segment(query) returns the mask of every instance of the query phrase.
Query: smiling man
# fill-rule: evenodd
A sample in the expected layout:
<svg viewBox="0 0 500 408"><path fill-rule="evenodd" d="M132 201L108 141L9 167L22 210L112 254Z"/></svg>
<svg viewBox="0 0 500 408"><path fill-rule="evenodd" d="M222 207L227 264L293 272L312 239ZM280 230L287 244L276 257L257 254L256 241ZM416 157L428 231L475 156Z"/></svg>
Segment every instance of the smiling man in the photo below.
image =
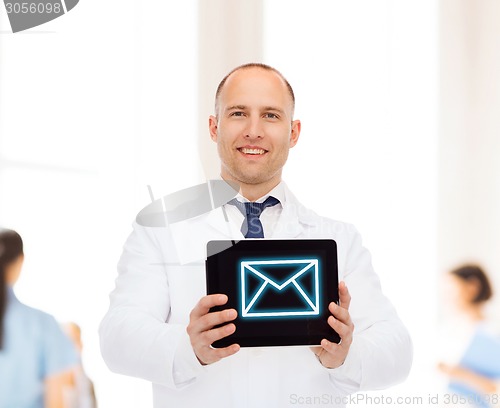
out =
<svg viewBox="0 0 500 408"><path fill-rule="evenodd" d="M210 135L217 145L222 165L221 176L225 179L237 181L242 189L242 195L252 201L267 193L281 181L282 169L287 160L289 149L297 144L301 125L299 120L293 120L294 98L292 89L277 71L256 66L247 67L230 73L221 83L216 94L216 116L211 116L209 120Z"/></svg>
<svg viewBox="0 0 500 408"><path fill-rule="evenodd" d="M155 407L185 406L190 407L286 407L296 405L300 398L310 397L314 401L323 401L327 395L330 406L344 407L347 395L363 390L383 388L404 380L411 366L412 352L409 336L391 304L383 295L368 252L361 244L361 238L353 226L319 216L301 205L282 180L282 170L287 160L289 151L299 141L301 122L294 119L294 93L286 79L274 68L261 64L247 64L232 71L221 82L216 92L215 115L209 118L209 132L219 151L222 178L240 184L240 194L221 208L161 229L136 225L127 241L118 267L119 271L109 310L100 327L102 353L109 367L116 372L143 378L153 382ZM339 345L323 339L319 347L276 347L260 349L241 348L237 343L215 350L210 344L235 332L237 311L231 308L210 313L212 307L226 305L228 296L219 294L206 296L204 258L208 240L258 238L333 239L337 242L340 304L330 303L328 323L341 337ZM247 208L259 208L259 217L251 218Z"/></svg>

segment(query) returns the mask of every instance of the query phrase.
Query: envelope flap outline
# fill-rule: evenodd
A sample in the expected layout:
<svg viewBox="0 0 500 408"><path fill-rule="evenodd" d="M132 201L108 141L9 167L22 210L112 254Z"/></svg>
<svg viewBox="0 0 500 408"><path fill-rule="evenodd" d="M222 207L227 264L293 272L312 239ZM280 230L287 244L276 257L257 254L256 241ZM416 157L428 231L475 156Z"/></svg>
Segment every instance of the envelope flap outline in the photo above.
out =
<svg viewBox="0 0 500 408"><path fill-rule="evenodd" d="M287 260L283 261L243 261L241 266L247 268L262 279L266 281L280 291L289 284L296 279L306 272L311 268L317 264L317 260L302 260L298 261L292 260ZM252 264L265 265L301 264L305 264L305 266L298 271L289 278L283 283L281 285L277 283L264 274L253 267Z"/></svg>
<svg viewBox="0 0 500 408"><path fill-rule="evenodd" d="M245 261L241 261L242 289L242 317L271 316L288 316L315 315L319 314L319 293L318 270L318 259L302 259L300 260L279 260ZM274 287L277 291L281 291L291 284L296 290L309 307L311 309L299 311L287 310L269 312L251 312L252 308L268 285ZM300 269L291 275L290 277L280 284L267 276L263 272L258 270L258 266L264 265L269 266L299 265ZM255 294L249 299L246 292L245 275L247 272L257 276L263 282ZM314 288L312 297L305 293L305 292L297 280L308 272L313 273Z"/></svg>

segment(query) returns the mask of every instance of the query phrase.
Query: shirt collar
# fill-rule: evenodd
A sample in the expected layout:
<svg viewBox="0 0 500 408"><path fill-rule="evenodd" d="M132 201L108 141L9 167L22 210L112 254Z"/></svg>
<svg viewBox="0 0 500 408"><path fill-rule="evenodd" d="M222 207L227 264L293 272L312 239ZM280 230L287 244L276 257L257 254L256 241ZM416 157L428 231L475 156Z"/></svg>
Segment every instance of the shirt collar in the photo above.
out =
<svg viewBox="0 0 500 408"><path fill-rule="evenodd" d="M261 203L265 201L269 196L273 196L274 197L280 201L281 206L284 206L286 201L284 187L284 181L279 181L281 182L270 191L270 192L256 200L254 201L260 203ZM241 202L250 202L250 201L239 193L236 197L237 200Z"/></svg>

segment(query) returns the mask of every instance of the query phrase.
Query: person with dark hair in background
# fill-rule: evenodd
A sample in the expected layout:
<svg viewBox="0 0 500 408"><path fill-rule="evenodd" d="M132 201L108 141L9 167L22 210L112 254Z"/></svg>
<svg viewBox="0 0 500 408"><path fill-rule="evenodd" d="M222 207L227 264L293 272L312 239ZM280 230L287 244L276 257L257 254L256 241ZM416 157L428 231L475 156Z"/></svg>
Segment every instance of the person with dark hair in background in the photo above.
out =
<svg viewBox="0 0 500 408"><path fill-rule="evenodd" d="M66 408L63 401L63 388L70 385L70 371L78 362L77 355L71 342L53 317L39 310L27 306L20 302L14 294L13 287L19 277L24 261L23 242L19 234L12 230L0 230L0 408Z"/></svg>
<svg viewBox="0 0 500 408"><path fill-rule="evenodd" d="M493 292L489 279L481 267L476 265L465 265L453 270L450 273L459 287L461 296L460 299L462 302L462 310L475 320L482 320L485 318L484 311L484 306L486 302L492 298Z"/></svg>
<svg viewBox="0 0 500 408"><path fill-rule="evenodd" d="M473 325L474 331L472 338L468 344L458 364L452 364L441 362L438 366L439 370L450 379L449 389L459 395L466 396L471 406L489 407L494 406L498 403L498 382L500 378L500 337L488 327L487 320L486 306L494 294L488 276L479 265L466 264L449 272L456 291L456 305L466 322Z"/></svg>

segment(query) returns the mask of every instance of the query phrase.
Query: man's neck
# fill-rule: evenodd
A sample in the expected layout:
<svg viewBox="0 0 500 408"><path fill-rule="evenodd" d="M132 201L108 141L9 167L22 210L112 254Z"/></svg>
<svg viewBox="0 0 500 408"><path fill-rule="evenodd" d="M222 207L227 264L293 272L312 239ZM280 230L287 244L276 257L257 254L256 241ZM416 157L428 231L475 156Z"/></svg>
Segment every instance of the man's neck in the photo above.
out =
<svg viewBox="0 0 500 408"><path fill-rule="evenodd" d="M270 180L269 182L257 184L245 184L240 182L240 194L248 200L253 202L266 195L278 185L281 181L281 179L276 180Z"/></svg>

